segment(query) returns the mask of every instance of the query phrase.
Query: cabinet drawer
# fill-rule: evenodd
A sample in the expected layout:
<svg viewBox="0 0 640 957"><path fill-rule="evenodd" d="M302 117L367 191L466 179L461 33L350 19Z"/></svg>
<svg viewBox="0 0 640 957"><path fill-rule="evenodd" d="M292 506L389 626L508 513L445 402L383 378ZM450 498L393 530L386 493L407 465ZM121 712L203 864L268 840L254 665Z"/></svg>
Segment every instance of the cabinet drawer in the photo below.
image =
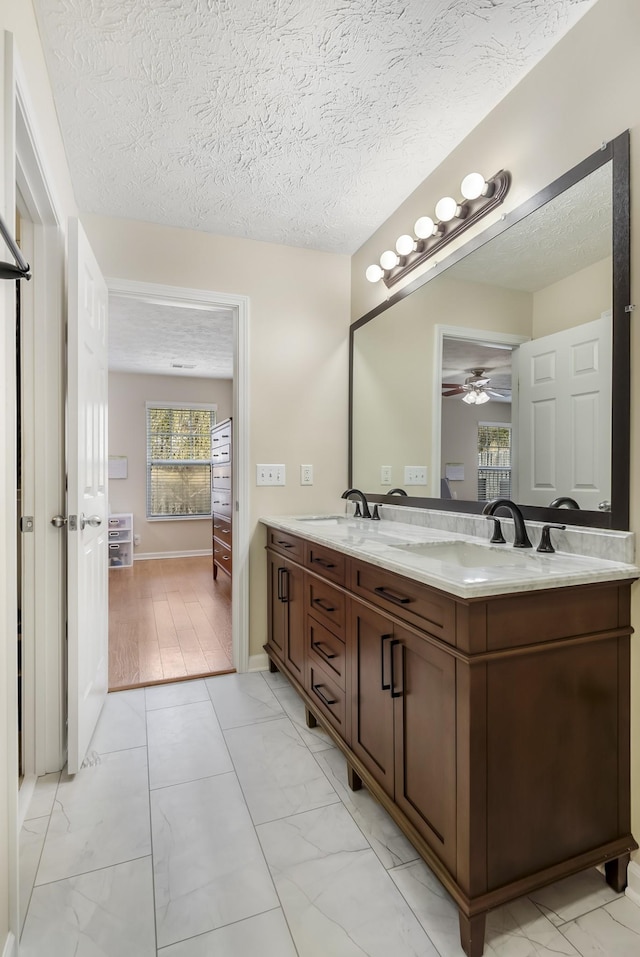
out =
<svg viewBox="0 0 640 957"><path fill-rule="evenodd" d="M110 567L130 567L132 564L132 546L130 542L122 543L112 543L108 544L108 558Z"/></svg>
<svg viewBox="0 0 640 957"><path fill-rule="evenodd" d="M304 544L303 540L287 533L269 527L267 535L267 545L282 554L287 555L294 560L302 563L304 551Z"/></svg>
<svg viewBox="0 0 640 957"><path fill-rule="evenodd" d="M232 497L230 489L222 489L214 488L212 495L212 510L215 515L217 513L230 518L232 510Z"/></svg>
<svg viewBox="0 0 640 957"><path fill-rule="evenodd" d="M231 547L232 537L231 521L226 520L222 517L218 515L214 515L213 520L213 536L221 542L227 544L229 548Z"/></svg>
<svg viewBox="0 0 640 957"><path fill-rule="evenodd" d="M309 685L309 694L318 711L339 731L346 742L349 738L346 723L346 713L345 694L333 679L329 677L324 668L311 661L308 663Z"/></svg>
<svg viewBox="0 0 640 957"><path fill-rule="evenodd" d="M305 565L317 573L339 584L344 584L345 580L346 559L344 555L322 546L307 542L305 553Z"/></svg>
<svg viewBox="0 0 640 957"><path fill-rule="evenodd" d="M455 602L428 586L391 573L375 566L352 561L351 566L351 588L353 592L397 617L451 644L455 644Z"/></svg>
<svg viewBox="0 0 640 957"><path fill-rule="evenodd" d="M216 427L211 431L212 446L229 445L231 438L231 420L223 423Z"/></svg>
<svg viewBox="0 0 640 957"><path fill-rule="evenodd" d="M110 530L123 529L131 530L132 524L132 516L127 514L128 515L110 516L108 520L108 526Z"/></svg>
<svg viewBox="0 0 640 957"><path fill-rule="evenodd" d="M320 621L339 637L344 639L346 620L346 598L344 594L329 583L315 578L310 575L306 575L306 595L307 603L306 608L307 612Z"/></svg>
<svg viewBox="0 0 640 957"><path fill-rule="evenodd" d="M220 466L231 462L231 446L228 444L225 445L217 446L212 446L212 462L214 466Z"/></svg>
<svg viewBox="0 0 640 957"><path fill-rule="evenodd" d="M212 480L214 488L223 488L230 489L232 480L231 469L230 463L228 464L213 467L213 478Z"/></svg>
<svg viewBox="0 0 640 957"><path fill-rule="evenodd" d="M131 541L131 528L112 528L110 527L108 531L108 538L109 542L120 542Z"/></svg>
<svg viewBox="0 0 640 957"><path fill-rule="evenodd" d="M213 540L213 559L218 565L230 574L232 570L232 554L230 546L223 542L219 542L215 537Z"/></svg>
<svg viewBox="0 0 640 957"><path fill-rule="evenodd" d="M338 684L342 691L345 691L346 651L344 642L310 616L307 616L307 649L311 660L325 668L332 676Z"/></svg>

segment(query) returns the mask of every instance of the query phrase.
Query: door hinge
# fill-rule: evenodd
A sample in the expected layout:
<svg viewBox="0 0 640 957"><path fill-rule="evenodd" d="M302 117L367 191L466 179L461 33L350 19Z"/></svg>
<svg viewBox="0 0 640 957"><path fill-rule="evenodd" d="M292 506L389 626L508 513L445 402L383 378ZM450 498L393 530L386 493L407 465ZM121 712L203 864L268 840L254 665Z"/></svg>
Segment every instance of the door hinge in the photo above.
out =
<svg viewBox="0 0 640 957"><path fill-rule="evenodd" d="M68 529L71 531L77 531L78 527L77 520L77 515L68 515Z"/></svg>
<svg viewBox="0 0 640 957"><path fill-rule="evenodd" d="M22 516L20 520L20 528L21 532L25 533L34 531L34 516Z"/></svg>

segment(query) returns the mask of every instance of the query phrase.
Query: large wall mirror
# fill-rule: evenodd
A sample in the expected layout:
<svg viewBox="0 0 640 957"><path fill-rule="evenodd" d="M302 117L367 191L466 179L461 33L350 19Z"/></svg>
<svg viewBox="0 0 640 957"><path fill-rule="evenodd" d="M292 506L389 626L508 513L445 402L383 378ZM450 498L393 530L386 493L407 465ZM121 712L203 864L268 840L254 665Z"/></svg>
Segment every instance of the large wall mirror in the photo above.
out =
<svg viewBox="0 0 640 957"><path fill-rule="evenodd" d="M522 206L351 326L350 482L376 501L468 512L480 511L487 499L505 496L519 503L528 518L600 527L628 529L629 495L629 135L624 132ZM392 487L402 489L407 495L387 498Z"/></svg>

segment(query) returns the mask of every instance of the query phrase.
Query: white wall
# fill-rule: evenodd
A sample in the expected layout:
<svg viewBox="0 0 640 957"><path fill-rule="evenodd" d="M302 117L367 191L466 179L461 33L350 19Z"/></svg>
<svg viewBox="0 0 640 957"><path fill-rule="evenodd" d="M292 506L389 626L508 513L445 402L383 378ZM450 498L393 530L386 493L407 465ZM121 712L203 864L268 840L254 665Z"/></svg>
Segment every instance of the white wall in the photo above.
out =
<svg viewBox="0 0 640 957"><path fill-rule="evenodd" d="M406 232L419 215L429 211L440 196L448 194L469 170L482 170L488 175L503 167L511 171L513 184L504 205L479 229L518 205L628 127L631 135L631 225L633 250L636 246L640 230L640 61L640 4L635 0L599 0L581 20L398 209L352 258L352 319L358 319L388 296L383 283L371 284L363 276L368 263L377 262L382 250L393 247L398 236ZM632 830L640 835L640 649L638 636L632 639L631 747L632 751ZM632 446L631 529L640 533L640 444L636 411L640 408L639 334L636 321L632 321ZM639 302L640 260L634 255L631 264L632 302ZM632 620L637 632L640 627L640 586L633 586ZM463 242L473 233L465 233Z"/></svg>
<svg viewBox="0 0 640 957"><path fill-rule="evenodd" d="M140 545L133 550L136 556L211 550L211 519L190 520L146 521L146 401L209 403L217 405L217 418L220 422L232 414L232 380L179 376L167 376L132 374L110 372L109 377L109 451L111 455L125 455L128 461L127 478L109 481L109 504L111 512L133 512L135 534L140 535Z"/></svg>
<svg viewBox="0 0 640 957"><path fill-rule="evenodd" d="M453 498L472 501L477 500L478 461L477 444L477 431L478 423L511 423L511 403L490 401L479 406L464 403L460 396L443 398L442 405L441 473L444 478L447 463L458 463L464 465L464 479L449 481Z"/></svg>

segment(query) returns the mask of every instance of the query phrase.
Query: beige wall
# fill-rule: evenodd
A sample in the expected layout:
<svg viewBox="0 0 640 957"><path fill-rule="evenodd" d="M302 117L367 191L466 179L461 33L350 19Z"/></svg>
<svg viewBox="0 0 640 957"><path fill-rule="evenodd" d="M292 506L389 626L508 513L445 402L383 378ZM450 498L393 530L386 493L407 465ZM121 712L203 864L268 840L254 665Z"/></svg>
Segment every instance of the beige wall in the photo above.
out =
<svg viewBox="0 0 640 957"><path fill-rule="evenodd" d="M249 297L249 520L251 532L250 561L250 655L259 655L266 640L266 572L264 527L257 523L261 515L303 513L344 508L339 496L346 486L347 473L349 257L218 236L192 231L94 216L83 216L83 225L106 277L181 286ZM256 463L285 463L288 484L281 488L257 488L255 482ZM314 464L314 486L302 487L299 482L299 465Z"/></svg>
<svg viewBox="0 0 640 957"><path fill-rule="evenodd" d="M533 309L532 338L538 338L598 319L603 313L612 311L612 259L607 258L580 271L533 294Z"/></svg>
<svg viewBox="0 0 640 957"><path fill-rule="evenodd" d="M109 480L109 506L111 512L133 512L134 533L140 536L140 545L134 549L134 556L211 550L211 528L209 519L192 520L146 521L146 401L209 403L216 405L218 422L230 417L232 408L232 381L228 380L190 377L109 373L109 454L128 456L127 479Z"/></svg>
<svg viewBox="0 0 640 957"><path fill-rule="evenodd" d="M408 231L418 215L428 213L441 195L447 195L469 170L479 169L489 175L500 168L510 169L514 182L504 205L493 217L514 208L598 148L599 144L629 128L631 133L631 225L633 249L640 234L640 64L638 45L640 36L640 4L635 0L600 0L526 78L486 118L355 254L352 260L352 319L358 318L386 298L387 292L382 283L369 284L363 275L367 264L377 261L382 250L392 247L399 235ZM640 450L637 411L640 407L639 335L636 323L632 322L632 394L631 405L632 443L631 528L640 533ZM637 836L640 832L640 638L632 638L632 826ZM640 262L636 256L631 262L632 302L637 302ZM640 627L640 586L636 585L633 592L632 620L637 631Z"/></svg>

